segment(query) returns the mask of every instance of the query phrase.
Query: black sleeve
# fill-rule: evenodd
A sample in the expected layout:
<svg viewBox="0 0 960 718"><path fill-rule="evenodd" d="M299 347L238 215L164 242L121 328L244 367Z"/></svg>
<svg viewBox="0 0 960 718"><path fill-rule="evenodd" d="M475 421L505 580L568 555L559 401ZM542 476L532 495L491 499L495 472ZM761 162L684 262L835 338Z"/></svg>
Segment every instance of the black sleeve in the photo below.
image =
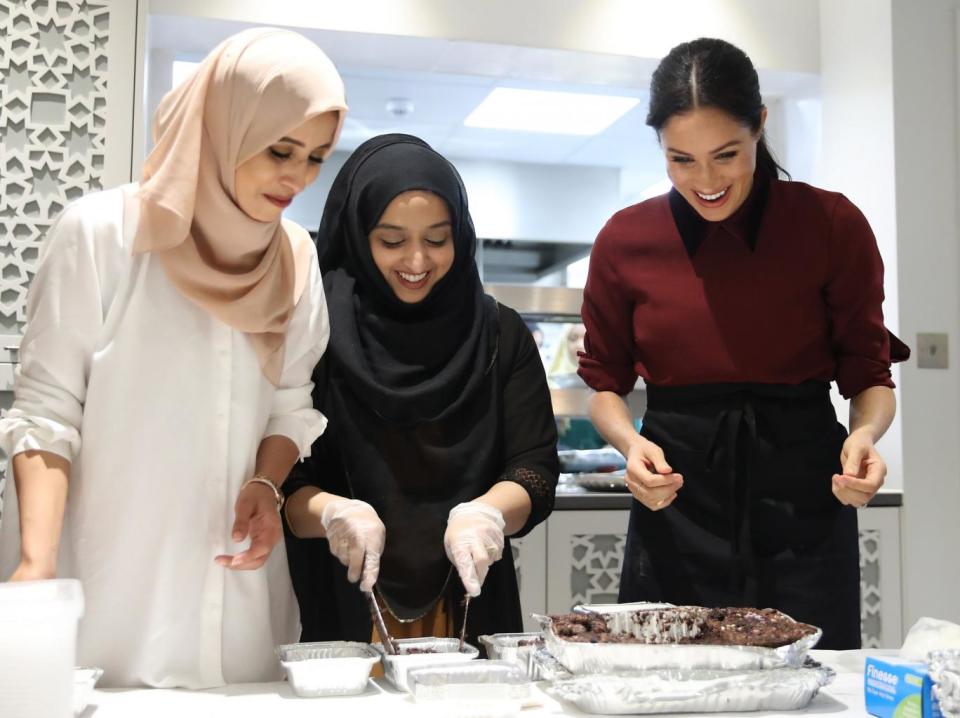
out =
<svg viewBox="0 0 960 718"><path fill-rule="evenodd" d="M310 456L295 463L281 487L284 494L287 499L304 486L313 486L332 493L341 493L342 485L337 479L338 456L332 456L335 443L332 439L335 429L328 423L324 432L313 443ZM313 372L313 403L315 408L323 412L320 393L325 389L328 375L326 363L322 358Z"/></svg>
<svg viewBox="0 0 960 718"><path fill-rule="evenodd" d="M525 489L530 497L532 507L529 519L515 537L526 535L552 513L559 472L557 449L557 431L550 395L542 362L533 337L517 313L513 309L500 305L501 348L503 404L504 471L500 479L515 482Z"/></svg>

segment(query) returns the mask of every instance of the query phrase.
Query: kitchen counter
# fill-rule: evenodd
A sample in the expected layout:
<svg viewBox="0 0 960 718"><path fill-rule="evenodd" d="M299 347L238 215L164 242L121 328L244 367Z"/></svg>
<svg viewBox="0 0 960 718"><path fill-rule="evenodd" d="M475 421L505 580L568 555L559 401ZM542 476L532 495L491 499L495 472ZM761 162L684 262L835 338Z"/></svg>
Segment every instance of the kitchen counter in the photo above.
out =
<svg viewBox="0 0 960 718"><path fill-rule="evenodd" d="M554 509L558 511L573 510L628 510L633 500L632 496L625 492L602 492L586 490L576 486L566 485L560 485L557 489L555 505ZM899 507L903 505L903 496L901 491L880 491L869 503L868 508L883 507Z"/></svg>
<svg viewBox="0 0 960 718"><path fill-rule="evenodd" d="M442 704L416 704L409 695L397 692L379 680L371 680L365 693L357 696L310 699L296 698L286 683L239 684L206 691L155 689L97 690L82 718L195 718L263 718L267 716L389 716L393 718L405 716L444 716ZM863 665L868 651L812 651L812 657L837 670L836 680L819 693L803 713L830 714L837 716L866 716L863 694ZM538 683L533 689L538 706L525 709L520 715L524 718L535 716L586 715L569 704L563 704L546 695ZM783 713L740 714L741 715L771 716L775 715L796 716L797 712ZM870 656L891 652L871 650Z"/></svg>

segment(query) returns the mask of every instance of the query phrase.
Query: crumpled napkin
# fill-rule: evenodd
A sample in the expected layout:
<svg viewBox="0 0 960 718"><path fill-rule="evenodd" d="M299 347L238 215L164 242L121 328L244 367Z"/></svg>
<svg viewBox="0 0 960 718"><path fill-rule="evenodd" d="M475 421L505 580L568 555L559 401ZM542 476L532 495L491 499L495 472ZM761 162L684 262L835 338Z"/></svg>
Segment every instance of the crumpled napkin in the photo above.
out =
<svg viewBox="0 0 960 718"><path fill-rule="evenodd" d="M960 625L948 621L927 617L921 617L910 629L900 650L900 656L905 659L924 663L931 651L949 649L960 649Z"/></svg>

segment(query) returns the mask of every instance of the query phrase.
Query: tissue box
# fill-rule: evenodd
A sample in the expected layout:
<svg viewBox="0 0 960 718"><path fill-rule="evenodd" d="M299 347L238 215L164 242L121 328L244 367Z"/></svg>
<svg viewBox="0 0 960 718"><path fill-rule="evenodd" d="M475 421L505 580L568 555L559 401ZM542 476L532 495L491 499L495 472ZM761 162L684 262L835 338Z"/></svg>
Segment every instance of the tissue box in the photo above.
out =
<svg viewBox="0 0 960 718"><path fill-rule="evenodd" d="M893 658L868 657L865 664L864 683L865 704L867 712L880 718L942 718L939 704L931 690L933 683L924 664Z"/></svg>

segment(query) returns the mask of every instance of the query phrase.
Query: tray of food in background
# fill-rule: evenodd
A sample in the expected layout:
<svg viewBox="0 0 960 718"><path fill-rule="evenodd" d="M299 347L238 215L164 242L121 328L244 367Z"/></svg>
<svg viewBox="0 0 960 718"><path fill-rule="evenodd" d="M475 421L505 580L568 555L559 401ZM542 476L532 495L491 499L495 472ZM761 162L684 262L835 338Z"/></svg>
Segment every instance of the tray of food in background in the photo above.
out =
<svg viewBox="0 0 960 718"><path fill-rule="evenodd" d="M639 672L618 672L605 674L579 675L556 673L545 690L550 696L572 703L583 712L606 715L732 712L798 710L807 706L823 686L827 685L835 675L832 670L811 662L801 667L764 670L658 669ZM548 665L551 659L548 654L542 658Z"/></svg>
<svg viewBox="0 0 960 718"><path fill-rule="evenodd" d="M380 660L380 654L369 645L364 643L339 641L290 644L278 647L276 651L294 693L301 697L315 697L359 694L365 690L372 666Z"/></svg>
<svg viewBox="0 0 960 718"><path fill-rule="evenodd" d="M626 482L624 471L615 471L604 473L583 473L571 474L568 483L589 491L610 492L625 493L629 492Z"/></svg>
<svg viewBox="0 0 960 718"><path fill-rule="evenodd" d="M615 449L609 447L598 449L583 449L561 450L557 452L560 468L561 473L595 473L617 471L625 469L626 462L622 454Z"/></svg>
<svg viewBox="0 0 960 718"><path fill-rule="evenodd" d="M463 644L462 651L459 647L461 642L456 638L444 638L429 637L425 638L397 639L393 641L398 649L398 654L387 654L380 642L371 645L379 653L383 664L385 678L398 690L409 691L408 679L408 671L414 668L455 664L475 660L479 655L479 649L469 644Z"/></svg>
<svg viewBox="0 0 960 718"><path fill-rule="evenodd" d="M681 606L676 607L593 613L575 613L536 617L542 626L546 649L568 670L575 674L607 673L653 669L689 669L742 670L799 667L822 634L819 628L798 622L775 609L736 608L709 608Z"/></svg>

